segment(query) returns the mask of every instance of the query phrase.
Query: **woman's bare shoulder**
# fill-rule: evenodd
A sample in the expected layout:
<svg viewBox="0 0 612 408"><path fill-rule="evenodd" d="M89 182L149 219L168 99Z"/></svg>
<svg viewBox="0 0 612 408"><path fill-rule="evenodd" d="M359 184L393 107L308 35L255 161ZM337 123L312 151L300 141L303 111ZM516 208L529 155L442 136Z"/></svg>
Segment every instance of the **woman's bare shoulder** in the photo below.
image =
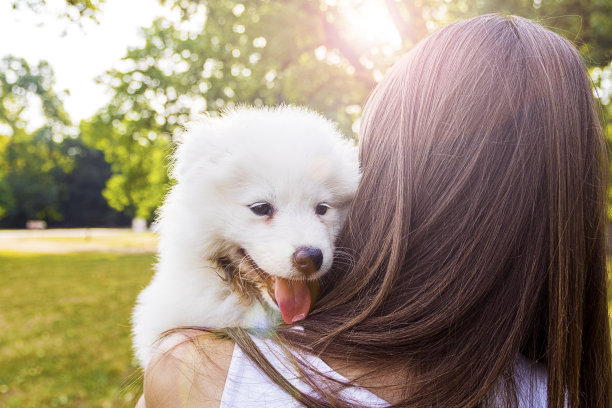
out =
<svg viewBox="0 0 612 408"><path fill-rule="evenodd" d="M219 407L233 353L234 343L228 340L221 340L208 333L204 333L192 330L174 333L163 340L160 344L157 351L145 371L144 380L144 401L146 408L169 407L190 407L215 408Z"/></svg>

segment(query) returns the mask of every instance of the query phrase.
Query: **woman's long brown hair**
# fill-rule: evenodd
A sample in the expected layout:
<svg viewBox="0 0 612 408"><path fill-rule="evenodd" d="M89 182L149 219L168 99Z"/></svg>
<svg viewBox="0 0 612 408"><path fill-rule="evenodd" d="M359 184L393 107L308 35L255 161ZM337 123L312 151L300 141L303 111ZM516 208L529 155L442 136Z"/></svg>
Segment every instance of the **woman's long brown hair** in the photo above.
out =
<svg viewBox="0 0 612 408"><path fill-rule="evenodd" d="M397 369L396 387L405 387L402 401L394 406L427 407L517 406L515 363L518 353L547 366L548 407L611 407L612 400L610 341L606 295L604 216L607 166L606 151L585 66L573 45L559 36L521 17L487 15L452 24L428 37L396 64L372 93L364 111L360 135L360 154L363 177L338 244L341 251L351 254L352 263L342 256L326 279L322 296L312 314L301 323L305 331L279 329L280 342L301 351L375 370ZM280 378L248 337L231 330L229 335L276 381L286 388L290 386ZM308 406L349 406L331 394L313 398L291 389L294 396ZM308 382L317 384L318 376L305 369Z"/></svg>

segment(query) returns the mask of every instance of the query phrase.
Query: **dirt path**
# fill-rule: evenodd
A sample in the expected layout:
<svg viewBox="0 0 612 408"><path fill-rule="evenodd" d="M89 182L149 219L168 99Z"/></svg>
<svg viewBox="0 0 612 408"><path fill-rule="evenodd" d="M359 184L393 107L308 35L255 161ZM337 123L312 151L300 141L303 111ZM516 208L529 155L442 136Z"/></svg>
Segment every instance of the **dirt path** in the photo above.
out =
<svg viewBox="0 0 612 408"><path fill-rule="evenodd" d="M0 230L0 251L39 253L101 252L128 253L154 253L157 245L157 236L151 232L135 233L128 229L109 229L93 228L91 229L60 229L38 230Z"/></svg>

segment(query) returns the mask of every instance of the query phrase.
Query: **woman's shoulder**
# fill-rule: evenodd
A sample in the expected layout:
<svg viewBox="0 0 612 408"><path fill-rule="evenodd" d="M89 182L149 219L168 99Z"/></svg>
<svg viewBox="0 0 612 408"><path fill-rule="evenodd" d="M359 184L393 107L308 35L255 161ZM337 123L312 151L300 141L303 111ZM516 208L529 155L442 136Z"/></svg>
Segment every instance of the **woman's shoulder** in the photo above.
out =
<svg viewBox="0 0 612 408"><path fill-rule="evenodd" d="M144 380L144 399L147 408L166 407L219 407L232 358L234 343L228 340L221 340L210 334L192 330L186 330L172 334L161 341L151 361L145 371Z"/></svg>
<svg viewBox="0 0 612 408"><path fill-rule="evenodd" d="M229 340L221 340L210 334L197 331L179 331L165 338L161 343L145 372L144 385L144 397L146 408L167 407L220 407L222 399L231 406L244 406L248 402L250 406L262 406L250 404L259 398L265 398L267 406L283 406L292 398L269 379ZM522 355L518 355L515 365L516 381L520 408L546 408L547 378L546 368L543 364L532 362ZM302 391L308 392L293 370L292 364L287 364L286 356L273 341L251 337L279 372ZM364 389L352 396L358 400L371 402L377 406L386 406L386 402ZM310 356L308 363L314 364L317 369L341 381L346 380L318 359ZM252 389L245 393L245 381ZM242 405L232 404L240 401Z"/></svg>

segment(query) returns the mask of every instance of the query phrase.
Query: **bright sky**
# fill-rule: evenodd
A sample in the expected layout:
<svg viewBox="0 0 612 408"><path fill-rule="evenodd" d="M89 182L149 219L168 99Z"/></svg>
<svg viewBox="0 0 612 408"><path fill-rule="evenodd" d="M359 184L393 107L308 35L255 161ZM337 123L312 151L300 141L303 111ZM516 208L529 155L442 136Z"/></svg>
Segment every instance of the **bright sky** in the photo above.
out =
<svg viewBox="0 0 612 408"><path fill-rule="evenodd" d="M64 0L47 0L49 13L37 15L26 8L16 11L11 8L9 2L4 0L0 2L0 51L0 58L8 54L25 58L31 66L42 60L47 60L55 71L56 81L56 93L66 89L71 93L64 98L66 109L75 123L90 116L105 104L110 96L105 93L105 86L95 84L95 78L110 68L124 55L128 47L140 45L143 40L139 33L139 27L149 26L155 17L164 13L164 9L159 5L157 0L106 0L102 10L98 17L99 25L84 18L81 26L64 19L57 18L58 10L63 10Z"/></svg>

